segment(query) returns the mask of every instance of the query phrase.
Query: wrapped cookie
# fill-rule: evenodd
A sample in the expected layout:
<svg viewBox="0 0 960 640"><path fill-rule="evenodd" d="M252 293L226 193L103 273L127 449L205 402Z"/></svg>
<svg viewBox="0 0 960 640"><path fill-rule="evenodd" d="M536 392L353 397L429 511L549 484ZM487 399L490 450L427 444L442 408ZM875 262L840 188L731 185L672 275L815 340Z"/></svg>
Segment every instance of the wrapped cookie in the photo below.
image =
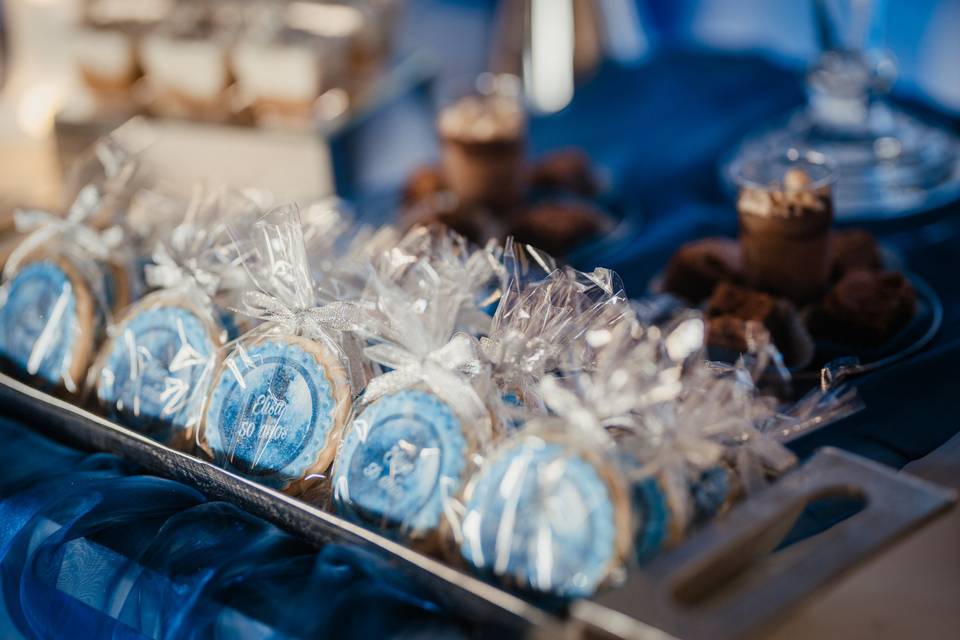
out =
<svg viewBox="0 0 960 640"><path fill-rule="evenodd" d="M0 353L7 364L43 386L73 394L78 393L113 310L129 303L136 292L136 276L131 266L132 256L123 248L125 233L116 225L102 231L90 225L91 221L126 183L120 179L104 183L94 182L82 188L63 217L39 210L18 211L15 216L18 231L27 234L11 254L4 267L2 289L0 293L0 318L3 328L0 338ZM114 147L101 142L96 160L112 167L110 174L128 175L129 156L113 156Z"/></svg>
<svg viewBox="0 0 960 640"><path fill-rule="evenodd" d="M253 218L257 207L235 194L197 191L182 221L157 242L150 262L145 268L147 284L155 290L125 311L108 331L108 337L89 376L88 385L92 399L112 419L181 449L192 448L199 411L198 405L203 399L203 383L208 379L218 352L237 327L223 303L245 282L245 275L223 221L231 217Z"/></svg>
<svg viewBox="0 0 960 640"><path fill-rule="evenodd" d="M461 558L482 575L493 577L512 586L565 598L588 597L598 589L616 581L628 559L632 540L630 485L619 467L614 442L588 412L581 411L560 417L539 416L526 423L519 431L493 448L466 485L455 513L458 518L453 528ZM568 391L546 385L544 397L568 399Z"/></svg>
<svg viewBox="0 0 960 640"><path fill-rule="evenodd" d="M476 340L466 333L455 331L459 310L469 294L441 276L424 257L409 267L402 286L375 276L370 283L376 295L376 311L384 322L380 334L369 336L372 343L363 353L387 371L370 381L343 439L333 470L333 501L338 512L352 520L428 547L437 543L449 501L459 493L473 455L484 447L491 435L491 416L484 398L488 378L479 358Z"/></svg>
<svg viewBox="0 0 960 640"><path fill-rule="evenodd" d="M332 461L356 393L362 388L364 368L352 360L341 344L343 333L352 329L362 316L354 304L319 300L307 259L299 213L296 206L277 207L254 223L230 230L254 288L242 294L242 312L263 322L258 327L227 344L213 372L199 422L197 444L217 465L293 494L306 494L323 485L324 474Z"/></svg>
<svg viewBox="0 0 960 640"><path fill-rule="evenodd" d="M442 227L414 226L394 246L374 260L374 266L382 278L404 287L416 287L422 274L412 266L426 264L451 287L456 289L460 306L455 311L455 328L475 336L484 335L489 331L491 319L505 286L506 270L502 262L503 250L493 240L482 247L474 246L458 233Z"/></svg>
<svg viewBox="0 0 960 640"><path fill-rule="evenodd" d="M557 268L550 264L552 270L540 280L529 282L528 269L522 269L519 263L522 255L518 247L513 259L506 261L510 274L503 296L494 315L489 333L480 340L481 352L491 367L492 376L501 397L509 405L523 404L529 409L543 409L543 404L535 390L545 375L562 367L569 370L583 367L582 358L586 352L583 343L587 329L598 327L604 321L614 323L629 310L616 274L606 269L597 269L591 274L579 272L569 267ZM516 249L508 239L506 253Z"/></svg>

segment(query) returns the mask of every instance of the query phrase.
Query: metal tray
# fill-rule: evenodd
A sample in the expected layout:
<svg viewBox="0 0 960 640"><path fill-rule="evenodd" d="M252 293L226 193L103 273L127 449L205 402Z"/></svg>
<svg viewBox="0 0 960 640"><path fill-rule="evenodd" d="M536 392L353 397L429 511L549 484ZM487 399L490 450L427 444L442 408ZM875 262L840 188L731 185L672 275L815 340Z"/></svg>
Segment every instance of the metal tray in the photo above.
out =
<svg viewBox="0 0 960 640"><path fill-rule="evenodd" d="M629 571L623 585L591 599L572 603L566 611L550 611L523 597L508 592L340 518L164 445L0 373L0 407L43 433L84 448L115 453L155 473L192 485L209 497L229 501L313 543L339 542L359 545L382 555L412 580L468 619L495 623L518 632L544 637L664 638L672 634L684 638L733 638L755 631L844 572L950 508L956 499L954 493L838 450L826 448L771 487L695 533L679 547L658 557L646 567ZM864 503L861 511L814 537L774 552L808 503L831 497L857 498Z"/></svg>

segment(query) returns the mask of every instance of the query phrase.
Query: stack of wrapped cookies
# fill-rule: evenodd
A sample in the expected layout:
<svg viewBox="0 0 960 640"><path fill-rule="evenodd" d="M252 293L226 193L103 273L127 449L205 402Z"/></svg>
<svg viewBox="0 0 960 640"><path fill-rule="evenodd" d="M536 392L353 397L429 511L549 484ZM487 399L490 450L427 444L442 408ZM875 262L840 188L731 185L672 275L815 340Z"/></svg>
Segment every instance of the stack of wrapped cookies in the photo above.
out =
<svg viewBox="0 0 960 640"><path fill-rule="evenodd" d="M704 318L688 309L653 322L628 299L616 274L600 267L588 273L564 266L534 247L508 241L478 247L442 226L416 226L405 233L362 226L338 200L266 208L262 199L224 189L199 189L184 202L133 181L137 161L109 138L99 144L92 178L62 215L29 210L17 217L26 236L5 266L0 294L0 353L7 369L47 390L99 411L111 420L268 487L280 490L506 586L567 598L587 596L617 581L629 565L644 563L790 469L796 461L772 434L814 414L822 419L850 409L850 398L824 393L805 398L797 414L759 393L753 381L778 354L769 338L753 340L752 353L731 365L706 359Z"/></svg>

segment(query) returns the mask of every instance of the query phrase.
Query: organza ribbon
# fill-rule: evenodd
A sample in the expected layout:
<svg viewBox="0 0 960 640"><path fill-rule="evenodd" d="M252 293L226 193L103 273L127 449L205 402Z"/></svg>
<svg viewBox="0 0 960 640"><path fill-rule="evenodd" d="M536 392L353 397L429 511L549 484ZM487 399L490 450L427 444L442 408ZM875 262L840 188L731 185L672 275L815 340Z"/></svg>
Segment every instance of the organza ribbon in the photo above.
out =
<svg viewBox="0 0 960 640"><path fill-rule="evenodd" d="M370 403L378 398L424 382L462 416L477 416L486 413L483 404L470 382L471 378L479 374L482 366L476 340L465 333L457 333L442 347L421 355L416 354L395 343L382 343L365 348L364 353L369 359L392 370L370 381L364 394L364 401Z"/></svg>
<svg viewBox="0 0 960 640"><path fill-rule="evenodd" d="M101 232L84 224L87 214L75 213L79 205L75 203L68 215L63 217L38 209L17 210L14 218L16 230L20 233L29 233L9 258L5 269L7 274L14 272L25 257L55 238L65 238L73 245L79 247L98 260L105 261L109 259L112 251L121 245L124 232L118 227L112 227ZM77 202L91 198L100 198L97 189L91 185L84 188L78 196Z"/></svg>
<svg viewBox="0 0 960 640"><path fill-rule="evenodd" d="M301 331L310 336L322 335L330 332L365 331L376 333L384 331L372 314L365 308L354 302L337 301L314 307L301 308L286 302L277 297L258 291L245 291L241 299L243 306L240 312L252 317L278 324L293 333Z"/></svg>
<svg viewBox="0 0 960 640"><path fill-rule="evenodd" d="M146 282L151 288L172 288L188 284L195 285L207 295L212 297L219 290L222 279L220 274L204 267L196 257L192 257L182 260L177 260L171 253L167 246L161 243L157 245L152 255L153 264L146 265L144 269Z"/></svg>

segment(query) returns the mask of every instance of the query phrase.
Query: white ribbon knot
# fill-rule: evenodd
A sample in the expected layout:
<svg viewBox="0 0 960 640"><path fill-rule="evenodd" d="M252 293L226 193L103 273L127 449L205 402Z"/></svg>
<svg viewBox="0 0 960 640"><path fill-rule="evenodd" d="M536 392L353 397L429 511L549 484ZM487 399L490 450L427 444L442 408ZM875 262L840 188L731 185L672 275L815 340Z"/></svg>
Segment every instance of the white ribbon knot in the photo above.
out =
<svg viewBox="0 0 960 640"><path fill-rule="evenodd" d="M484 413L483 406L469 380L479 374L482 367L476 340L465 333L457 333L444 345L432 351L418 355L397 344L385 343L364 348L364 353L369 359L393 370L371 380L364 394L364 402L372 402L378 398L424 382L459 413L464 416L474 416Z"/></svg>
<svg viewBox="0 0 960 640"><path fill-rule="evenodd" d="M196 285L207 295L212 297L220 288L222 277L213 271L203 267L196 257L178 261L164 244L158 244L152 256L153 264L145 265L145 278L149 286L156 288L173 288L187 283Z"/></svg>

